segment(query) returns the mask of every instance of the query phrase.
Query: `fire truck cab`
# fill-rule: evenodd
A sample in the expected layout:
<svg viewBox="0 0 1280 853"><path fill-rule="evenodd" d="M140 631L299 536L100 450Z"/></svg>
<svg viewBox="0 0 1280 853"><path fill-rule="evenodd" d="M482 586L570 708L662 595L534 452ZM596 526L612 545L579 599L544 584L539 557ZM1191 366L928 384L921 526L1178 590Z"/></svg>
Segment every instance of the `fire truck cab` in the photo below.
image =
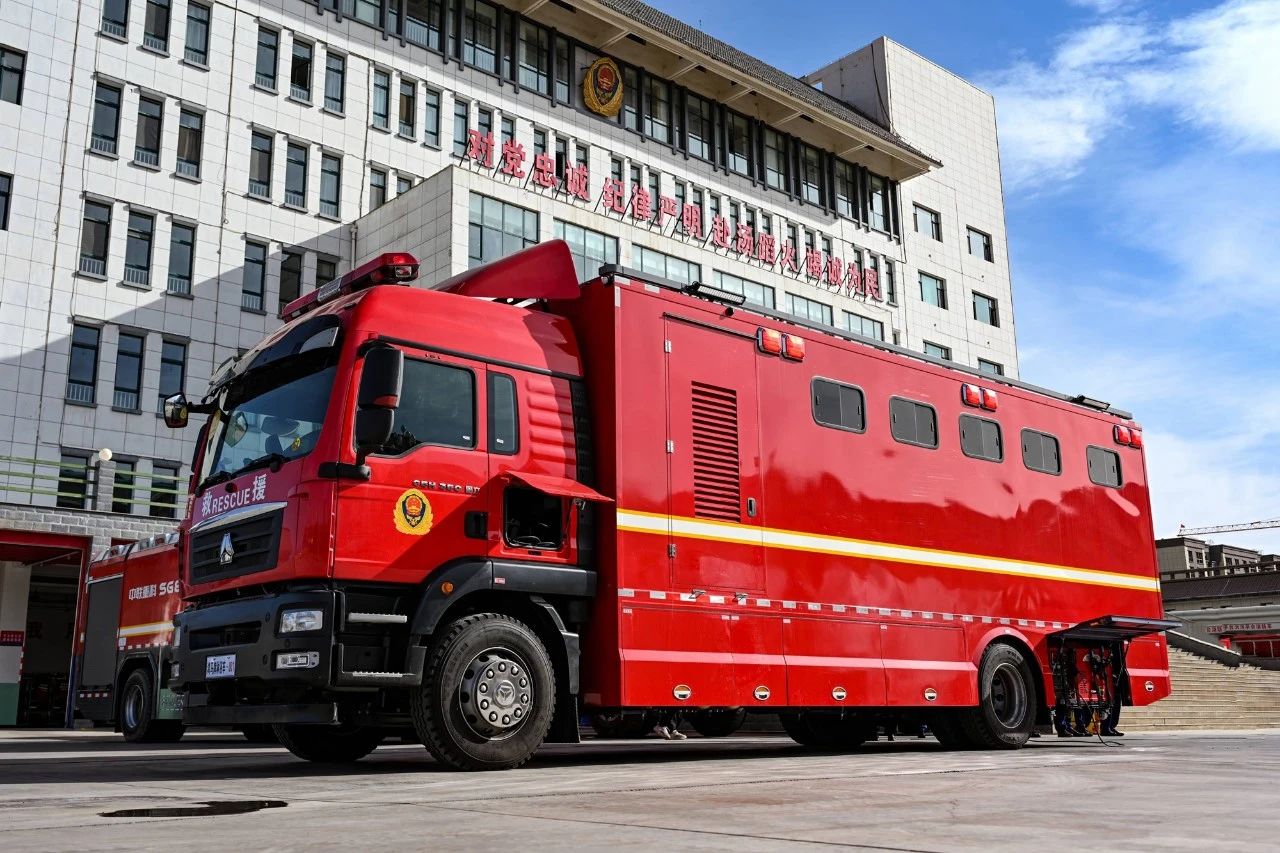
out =
<svg viewBox="0 0 1280 853"><path fill-rule="evenodd" d="M218 373L202 401L168 400L166 419L174 427L205 413L181 549L186 608L177 615L169 682L182 696L187 724L271 724L290 751L312 761L358 760L392 733L413 732L442 764L461 769L504 769L525 763L544 740L576 741L579 709L737 709L778 713L797 742L832 749L864 741L885 712L926 718L945 743L992 748L1017 747L1064 702L1100 713L1118 702L1148 703L1170 692L1140 430L1128 415L1086 398L1071 398L741 304L741 297L699 284L683 286L614 267L579 285L567 246L553 240L427 289L393 286L416 278L417 261L401 252L385 255L286 307L286 325ZM1071 654L1088 677L1054 678Z"/></svg>

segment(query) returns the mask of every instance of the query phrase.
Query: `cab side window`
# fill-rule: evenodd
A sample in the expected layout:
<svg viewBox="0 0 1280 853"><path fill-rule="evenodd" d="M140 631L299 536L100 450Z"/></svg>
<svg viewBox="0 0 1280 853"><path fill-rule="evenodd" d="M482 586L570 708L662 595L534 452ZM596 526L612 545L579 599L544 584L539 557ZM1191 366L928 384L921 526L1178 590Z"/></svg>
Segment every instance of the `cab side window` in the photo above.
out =
<svg viewBox="0 0 1280 853"><path fill-rule="evenodd" d="M538 551L559 551L563 545L564 521L564 503L561 498L522 486L512 485L504 491L504 533L507 544Z"/></svg>
<svg viewBox="0 0 1280 853"><path fill-rule="evenodd" d="M490 452L499 454L510 455L517 453L519 449L519 437L517 411L517 395L515 380L509 375L491 372L488 377L488 442Z"/></svg>
<svg viewBox="0 0 1280 853"><path fill-rule="evenodd" d="M422 444L465 448L474 448L476 444L476 394L474 373L468 369L426 360L405 359L400 403L395 415L395 426L385 452L398 456Z"/></svg>

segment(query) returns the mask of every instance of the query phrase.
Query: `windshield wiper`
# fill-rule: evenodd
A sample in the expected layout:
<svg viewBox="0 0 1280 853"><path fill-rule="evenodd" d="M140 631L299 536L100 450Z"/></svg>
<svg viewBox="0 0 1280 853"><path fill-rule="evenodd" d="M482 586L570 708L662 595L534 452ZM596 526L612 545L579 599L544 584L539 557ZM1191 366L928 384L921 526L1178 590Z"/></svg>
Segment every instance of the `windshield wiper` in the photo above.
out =
<svg viewBox="0 0 1280 853"><path fill-rule="evenodd" d="M247 462L239 468L233 471L222 471L212 474L203 481L196 490L198 494L207 488L233 479L248 471L263 467L270 466L274 472L284 463L290 460L279 452L272 452L256 458Z"/></svg>
<svg viewBox="0 0 1280 853"><path fill-rule="evenodd" d="M205 478L199 485L196 490L196 494L200 494L207 488L232 479L235 475L228 471L220 471L212 474Z"/></svg>

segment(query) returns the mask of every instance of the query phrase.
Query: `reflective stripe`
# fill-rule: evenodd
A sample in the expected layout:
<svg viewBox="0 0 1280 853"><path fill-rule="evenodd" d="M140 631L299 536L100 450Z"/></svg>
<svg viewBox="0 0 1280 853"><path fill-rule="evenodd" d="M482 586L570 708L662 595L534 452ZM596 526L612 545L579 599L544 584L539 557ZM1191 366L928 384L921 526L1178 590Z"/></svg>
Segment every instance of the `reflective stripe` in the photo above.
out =
<svg viewBox="0 0 1280 853"><path fill-rule="evenodd" d="M153 634L163 633L171 631L173 626L171 622L156 622L151 623L135 625L123 627L118 630L118 637L126 637Z"/></svg>
<svg viewBox="0 0 1280 853"><path fill-rule="evenodd" d="M955 569L1155 592L1159 591L1159 580L1114 572L1041 564L1016 560L791 531L633 511L618 511L617 516L618 530L744 544L751 544L784 550L792 550Z"/></svg>

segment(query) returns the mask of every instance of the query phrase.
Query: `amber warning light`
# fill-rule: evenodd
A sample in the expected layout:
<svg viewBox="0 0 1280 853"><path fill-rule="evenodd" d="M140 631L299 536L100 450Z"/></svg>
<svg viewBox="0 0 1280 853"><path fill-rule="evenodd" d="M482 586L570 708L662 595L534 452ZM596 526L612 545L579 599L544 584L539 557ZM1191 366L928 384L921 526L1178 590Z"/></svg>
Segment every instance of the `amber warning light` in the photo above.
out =
<svg viewBox="0 0 1280 853"><path fill-rule="evenodd" d="M412 254L402 253L385 253L340 277L320 286L314 291L288 303L282 311L282 316L287 322L338 296L356 292L379 284L405 284L417 278L419 267L418 261Z"/></svg>

